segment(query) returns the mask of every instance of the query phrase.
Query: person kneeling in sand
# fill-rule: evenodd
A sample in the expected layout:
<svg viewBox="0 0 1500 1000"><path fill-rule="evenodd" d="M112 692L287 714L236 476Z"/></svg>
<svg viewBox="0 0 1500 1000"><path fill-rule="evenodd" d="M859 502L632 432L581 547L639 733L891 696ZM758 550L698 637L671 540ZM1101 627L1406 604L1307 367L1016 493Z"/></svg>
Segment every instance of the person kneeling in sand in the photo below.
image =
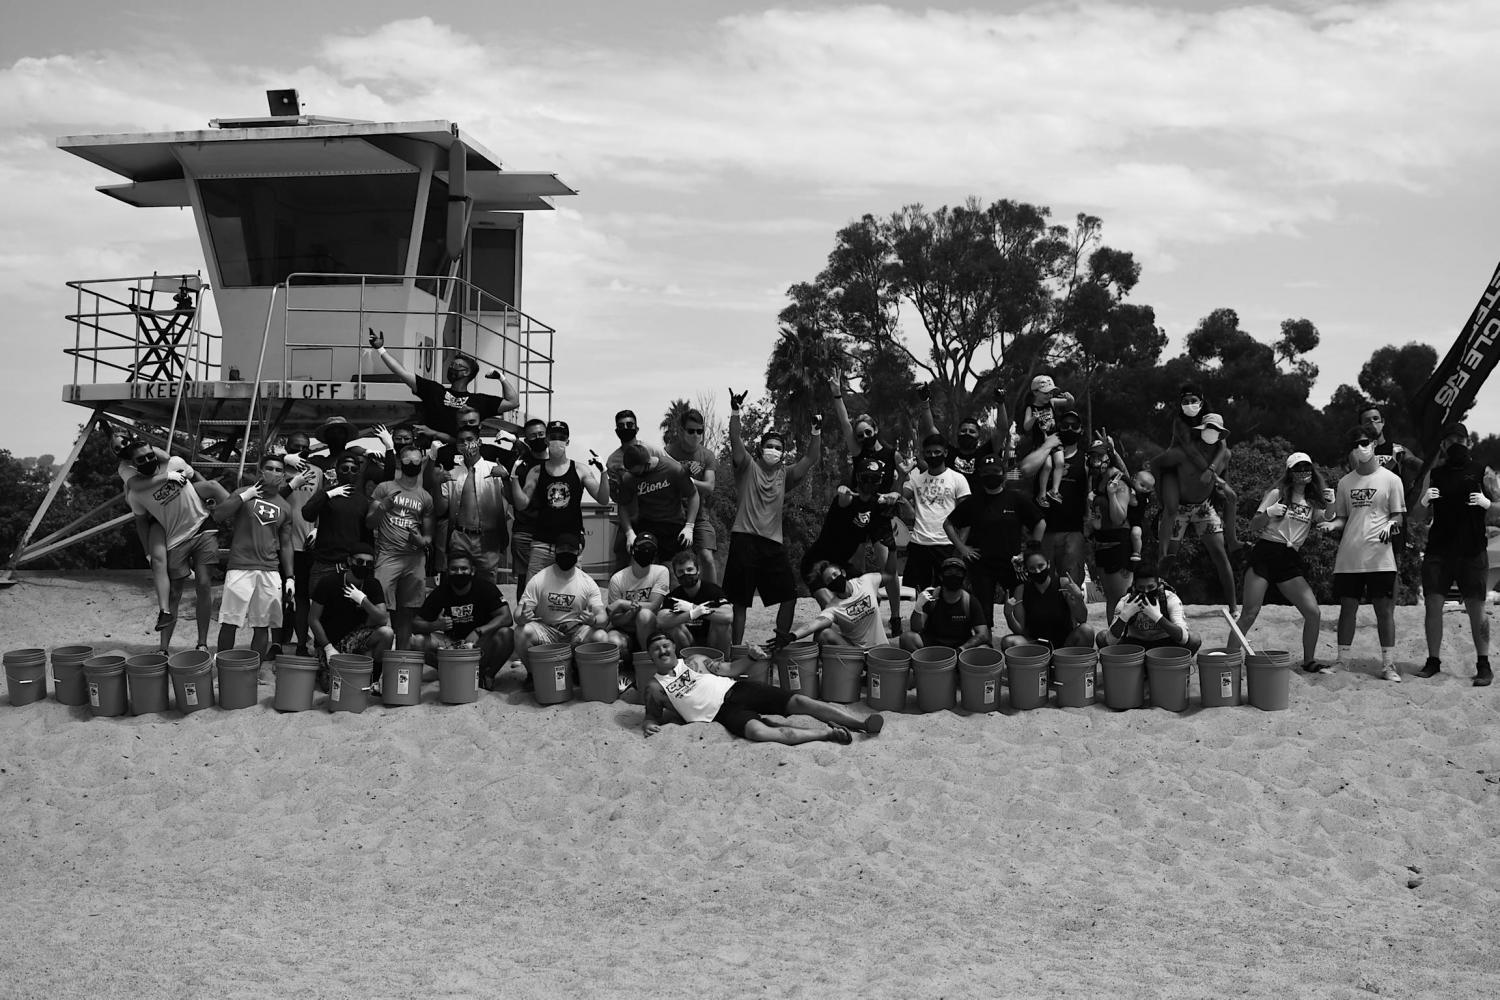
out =
<svg viewBox="0 0 1500 1000"><path fill-rule="evenodd" d="M1160 576L1155 566L1144 562L1137 571L1131 589L1117 606L1115 616L1108 629L1099 632L1096 643L1100 647L1125 644L1139 645L1147 649L1166 647L1180 647L1196 652L1202 643L1202 637L1190 633L1187 627L1184 607L1176 594Z"/></svg>
<svg viewBox="0 0 1500 1000"><path fill-rule="evenodd" d="M763 683L722 676L711 671L712 660L697 654L686 660L679 659L676 644L668 633L658 631L649 638L648 649L655 671L645 694L644 736L649 737L661 731L663 721L690 723L717 721L732 733L753 741L795 745L822 740L846 745L852 742L851 730L875 735L883 728L883 717L876 713L863 720L840 707ZM811 727L793 723L787 716L808 715L822 723ZM778 724L767 721L760 713L769 713L788 720Z"/></svg>
<svg viewBox="0 0 1500 1000"><path fill-rule="evenodd" d="M442 582L433 590L417 613L413 626L416 648L424 652L427 665L436 666L438 651L444 649L478 649L480 653L479 685L486 689L493 689L495 676L509 658L514 648L513 618L510 607L497 586L489 580L477 575L474 558L467 551L451 550Z"/></svg>

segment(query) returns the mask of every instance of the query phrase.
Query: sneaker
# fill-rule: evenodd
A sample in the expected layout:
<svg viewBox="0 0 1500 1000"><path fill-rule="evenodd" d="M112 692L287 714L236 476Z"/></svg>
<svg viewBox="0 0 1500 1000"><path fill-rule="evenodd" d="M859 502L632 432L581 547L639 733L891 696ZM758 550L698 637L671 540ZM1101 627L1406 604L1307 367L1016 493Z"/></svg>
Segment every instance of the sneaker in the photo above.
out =
<svg viewBox="0 0 1500 1000"><path fill-rule="evenodd" d="M1388 665L1383 667L1382 672L1382 679L1392 682L1399 683L1402 681L1401 675L1393 665Z"/></svg>
<svg viewBox="0 0 1500 1000"><path fill-rule="evenodd" d="M1303 669L1306 673L1313 674L1331 674L1335 672L1337 668L1337 664L1329 664L1316 661L1310 661L1303 665Z"/></svg>
<svg viewBox="0 0 1500 1000"><path fill-rule="evenodd" d="M265 660L274 661L282 655L282 646L278 643L271 643L268 647L265 656L262 658Z"/></svg>
<svg viewBox="0 0 1500 1000"><path fill-rule="evenodd" d="M1476 668L1476 675L1472 683L1473 687L1486 687L1491 685L1493 678L1493 672L1488 662L1480 662Z"/></svg>
<svg viewBox="0 0 1500 1000"><path fill-rule="evenodd" d="M1416 676L1423 678L1429 678L1435 675L1441 671L1440 658L1428 656L1422 669L1416 672Z"/></svg>
<svg viewBox="0 0 1500 1000"><path fill-rule="evenodd" d="M176 617L174 612L161 610L158 614L154 628L158 632L163 631L166 627L172 624Z"/></svg>

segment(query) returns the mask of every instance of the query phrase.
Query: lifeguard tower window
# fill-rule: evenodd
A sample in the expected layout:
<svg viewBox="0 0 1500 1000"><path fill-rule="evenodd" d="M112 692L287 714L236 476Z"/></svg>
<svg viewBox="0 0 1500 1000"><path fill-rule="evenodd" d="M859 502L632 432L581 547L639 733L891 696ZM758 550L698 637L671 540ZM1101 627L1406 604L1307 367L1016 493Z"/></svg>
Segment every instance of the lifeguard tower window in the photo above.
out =
<svg viewBox="0 0 1500 1000"><path fill-rule="evenodd" d="M470 255L468 281L494 298L520 309L516 285L518 231L513 228L475 228L470 233Z"/></svg>
<svg viewBox="0 0 1500 1000"><path fill-rule="evenodd" d="M396 275L405 274L419 180L416 174L206 179L198 183L223 287L270 287L299 272ZM434 274L445 264L444 217L447 187L435 179L430 186L416 274Z"/></svg>

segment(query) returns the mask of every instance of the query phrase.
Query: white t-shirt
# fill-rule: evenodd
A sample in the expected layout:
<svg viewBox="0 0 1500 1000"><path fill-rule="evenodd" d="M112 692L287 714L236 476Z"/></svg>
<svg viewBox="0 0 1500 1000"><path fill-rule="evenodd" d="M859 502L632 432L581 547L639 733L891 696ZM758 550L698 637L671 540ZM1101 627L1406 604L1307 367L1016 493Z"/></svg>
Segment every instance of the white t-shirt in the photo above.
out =
<svg viewBox="0 0 1500 1000"><path fill-rule="evenodd" d="M593 625L604 608L601 592L593 579L577 567L566 573L554 565L549 565L530 579L519 602L522 621L535 620L552 627L581 623Z"/></svg>
<svg viewBox="0 0 1500 1000"><path fill-rule="evenodd" d="M1382 467L1365 476L1356 470L1348 473L1339 480L1334 507L1335 516L1346 519L1334 566L1334 573L1394 572L1397 568L1394 550L1389 541L1380 541L1381 531L1387 531L1397 515L1405 511L1403 484L1398 475Z"/></svg>
<svg viewBox="0 0 1500 1000"><path fill-rule="evenodd" d="M670 674L656 674L655 678L661 685L677 714L686 722L691 723L712 721L721 709L727 692L737 681L733 678L724 677L691 669L680 659Z"/></svg>
<svg viewBox="0 0 1500 1000"><path fill-rule="evenodd" d="M1258 537L1262 539L1282 543L1295 550L1300 548L1305 542L1310 532L1313 510L1309 504L1294 504L1288 503L1285 515L1280 518L1270 518ZM1273 488L1267 492L1257 511L1263 512L1280 501L1279 488Z"/></svg>
<svg viewBox="0 0 1500 1000"><path fill-rule="evenodd" d="M606 604L611 604L621 600L648 605L654 598L665 598L670 588L670 578L666 566L657 563L645 568L643 572L637 573L637 566L633 563L614 574L609 581Z"/></svg>
<svg viewBox="0 0 1500 1000"><path fill-rule="evenodd" d="M146 514L163 526L165 545L169 550L184 543L197 534L208 512L190 480L192 469L182 458L174 456L150 479L138 474L131 480L127 495L128 507L137 515ZM182 482L168 477L168 473L179 473L183 478Z"/></svg>
<svg viewBox="0 0 1500 1000"><path fill-rule="evenodd" d="M943 472L935 475L915 468L910 474L908 484L912 492L915 514L912 542L924 545L945 545L950 544L943 527L944 521L962 499L970 495L971 491L966 477L950 468L945 468Z"/></svg>
<svg viewBox="0 0 1500 1000"><path fill-rule="evenodd" d="M858 647L866 649L887 644L888 639L878 607L878 592L881 582L881 573L869 573L849 580L850 594L820 612L819 617L833 622L843 637Z"/></svg>

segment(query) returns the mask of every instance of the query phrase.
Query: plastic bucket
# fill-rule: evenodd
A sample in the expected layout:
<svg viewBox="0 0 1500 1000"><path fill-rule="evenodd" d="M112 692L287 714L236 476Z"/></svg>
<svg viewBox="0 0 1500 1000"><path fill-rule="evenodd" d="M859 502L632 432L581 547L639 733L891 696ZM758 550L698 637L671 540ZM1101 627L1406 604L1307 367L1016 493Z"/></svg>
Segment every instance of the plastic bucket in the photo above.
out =
<svg viewBox="0 0 1500 1000"><path fill-rule="evenodd" d="M1119 710L1135 709L1144 706L1144 692L1146 675L1144 647L1137 645L1118 645L1101 648L1099 655L1105 690L1105 703L1110 709Z"/></svg>
<svg viewBox="0 0 1500 1000"><path fill-rule="evenodd" d="M656 671L648 651L640 651L632 654L632 666L634 677L634 691L640 703L644 704L645 696L650 680Z"/></svg>
<svg viewBox="0 0 1500 1000"><path fill-rule="evenodd" d="M593 702L611 703L617 700L619 693L620 648L613 642L592 642L580 644L574 651L574 660L578 674L580 700ZM692 647L682 652L684 656L689 653L710 653L720 660L724 657L721 650Z"/></svg>
<svg viewBox="0 0 1500 1000"><path fill-rule="evenodd" d="M442 649L436 653L439 685L439 701L445 704L466 704L476 702L478 697L478 676L482 652L477 649ZM391 665L388 652L383 675L383 685L391 685Z"/></svg>
<svg viewBox="0 0 1500 1000"><path fill-rule="evenodd" d="M958 683L956 664L958 651L950 648L933 646L919 649L911 653L912 667L915 673L916 702L918 710L925 713L952 709L957 695Z"/></svg>
<svg viewBox="0 0 1500 1000"><path fill-rule="evenodd" d="M1191 651L1181 647L1160 647L1146 651L1146 666L1152 706L1173 712L1186 711L1193 658Z"/></svg>
<svg viewBox="0 0 1500 1000"><path fill-rule="evenodd" d="M528 654L528 669L533 682L535 700L542 705L551 705L563 703L572 699L573 693L569 677L573 656L573 647L567 643L551 643L532 646Z"/></svg>
<svg viewBox="0 0 1500 1000"><path fill-rule="evenodd" d="M38 648L30 648L8 651L3 654L3 663L11 705L21 706L44 700L47 694L47 660L45 650Z"/></svg>
<svg viewBox="0 0 1500 1000"><path fill-rule="evenodd" d="M422 653L414 651L385 650L381 659L381 692L383 703L387 706L412 706L420 704L424 658ZM439 650L438 655L447 652L460 652L464 651ZM477 663L477 650L474 655L472 662Z"/></svg>
<svg viewBox="0 0 1500 1000"><path fill-rule="evenodd" d="M822 698L827 701L844 704L856 702L860 699L861 679L864 670L866 651L862 648L844 645L824 645L820 653Z"/></svg>
<svg viewBox="0 0 1500 1000"><path fill-rule="evenodd" d="M224 710L236 710L253 707L259 703L259 678L261 663L260 655L251 649L230 649L220 651L215 658L218 675L218 704ZM178 684L177 675L174 669L174 687ZM181 691L179 687L179 705L181 705Z"/></svg>
<svg viewBox="0 0 1500 1000"><path fill-rule="evenodd" d="M1051 660L1051 650L1044 646L1036 645L1022 645L1003 651L1011 705L1018 710L1033 710L1046 704L1049 696L1049 667Z"/></svg>
<svg viewBox="0 0 1500 1000"><path fill-rule="evenodd" d="M1197 656L1201 701L1204 708L1237 706L1241 703L1243 650L1214 649L1201 651Z"/></svg>
<svg viewBox="0 0 1500 1000"><path fill-rule="evenodd" d="M1246 655L1245 662L1249 704L1264 711L1279 711L1288 709L1291 666L1291 652L1282 650L1268 650L1258 654Z"/></svg>
<svg viewBox="0 0 1500 1000"><path fill-rule="evenodd" d="M901 711L906 707L908 673L911 667L911 653L894 646L881 646L870 649L866 654L866 665L868 680L866 704L875 711Z"/></svg>
<svg viewBox="0 0 1500 1000"><path fill-rule="evenodd" d="M977 713L995 712L1000 707L1001 675L1004 664L1003 653L988 646L981 646L965 650L957 654L957 668L959 687L960 704L967 711Z"/></svg>
<svg viewBox="0 0 1500 1000"><path fill-rule="evenodd" d="M799 641L789 645L776 656L780 687L791 693L805 695L812 698L820 698L817 672L819 648L817 643L809 641Z"/></svg>
<svg viewBox="0 0 1500 1000"><path fill-rule="evenodd" d="M368 705L368 698L374 667L373 657L361 654L340 654L329 657L329 678L330 696L327 705L330 712L362 713Z"/></svg>
<svg viewBox="0 0 1500 1000"><path fill-rule="evenodd" d="M1096 672L1098 661L1097 651L1091 647L1062 647L1055 651L1052 658L1053 687L1057 693L1057 706L1068 708L1083 708L1093 704L1096 696Z"/></svg>
<svg viewBox="0 0 1500 1000"><path fill-rule="evenodd" d="M730 656L731 669L735 677L741 677L769 684L771 662L767 659L755 659L751 653L751 647L747 644L731 645Z"/></svg>
<svg viewBox="0 0 1500 1000"><path fill-rule="evenodd" d="M94 717L116 717L126 714L127 699L125 673L125 657L117 654L104 654L85 660L84 667L90 710Z"/></svg>
<svg viewBox="0 0 1500 1000"><path fill-rule="evenodd" d="M158 652L130 656L124 661L124 668L131 714L136 716L167 712L169 707L168 657ZM200 651L197 655L204 656L210 655Z"/></svg>
<svg viewBox="0 0 1500 1000"><path fill-rule="evenodd" d="M274 667L275 685L273 707L279 712L298 712L312 710L319 662L314 658L287 654L277 657Z"/></svg>
<svg viewBox="0 0 1500 1000"><path fill-rule="evenodd" d="M94 647L85 645L69 645L52 648L51 659L55 698L59 703L70 706L83 706L89 703L87 682L83 672L83 663L94 655Z"/></svg>

